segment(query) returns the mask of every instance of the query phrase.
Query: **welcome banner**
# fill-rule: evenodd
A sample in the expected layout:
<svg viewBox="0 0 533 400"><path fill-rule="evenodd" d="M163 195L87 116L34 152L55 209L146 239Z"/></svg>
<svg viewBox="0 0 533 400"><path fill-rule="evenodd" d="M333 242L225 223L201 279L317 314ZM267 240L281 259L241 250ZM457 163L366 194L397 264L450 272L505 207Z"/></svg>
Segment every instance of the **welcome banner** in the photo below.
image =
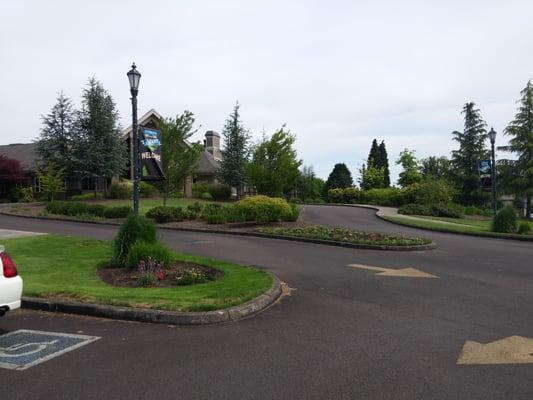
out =
<svg viewBox="0 0 533 400"><path fill-rule="evenodd" d="M142 127L140 131L139 150L141 162L141 168L140 179L146 181L154 181L165 180L166 178L163 172L162 165L162 160L161 156L162 152L162 147L161 132L158 130Z"/></svg>

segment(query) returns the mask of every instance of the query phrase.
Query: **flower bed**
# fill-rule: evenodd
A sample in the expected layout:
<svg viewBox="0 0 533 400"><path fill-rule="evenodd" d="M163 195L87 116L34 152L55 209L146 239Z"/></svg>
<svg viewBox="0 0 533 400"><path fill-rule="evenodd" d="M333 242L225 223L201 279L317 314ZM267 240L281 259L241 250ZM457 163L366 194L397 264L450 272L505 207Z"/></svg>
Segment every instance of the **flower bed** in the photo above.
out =
<svg viewBox="0 0 533 400"><path fill-rule="evenodd" d="M425 245L431 243L431 240L424 238L387 235L379 233L362 232L344 228L335 228L313 225L311 226L288 228L284 227L268 228L258 228L257 230L262 233L282 236L295 237L332 241L356 244L360 244L382 246L410 246Z"/></svg>

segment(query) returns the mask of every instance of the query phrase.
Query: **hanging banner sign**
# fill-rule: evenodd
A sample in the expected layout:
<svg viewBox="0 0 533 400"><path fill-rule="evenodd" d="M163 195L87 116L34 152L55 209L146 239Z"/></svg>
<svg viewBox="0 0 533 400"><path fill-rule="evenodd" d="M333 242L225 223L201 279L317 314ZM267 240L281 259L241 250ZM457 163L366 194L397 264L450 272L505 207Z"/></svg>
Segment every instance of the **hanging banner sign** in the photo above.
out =
<svg viewBox="0 0 533 400"><path fill-rule="evenodd" d="M492 187L491 174L491 160L480 160L478 163L478 171L480 178L480 184L481 188L485 189L489 189Z"/></svg>
<svg viewBox="0 0 533 400"><path fill-rule="evenodd" d="M140 129L139 148L139 152L141 168L140 175L141 180L148 181L152 181L165 180L166 178L163 172L162 165L162 149L161 132L158 130L143 127Z"/></svg>

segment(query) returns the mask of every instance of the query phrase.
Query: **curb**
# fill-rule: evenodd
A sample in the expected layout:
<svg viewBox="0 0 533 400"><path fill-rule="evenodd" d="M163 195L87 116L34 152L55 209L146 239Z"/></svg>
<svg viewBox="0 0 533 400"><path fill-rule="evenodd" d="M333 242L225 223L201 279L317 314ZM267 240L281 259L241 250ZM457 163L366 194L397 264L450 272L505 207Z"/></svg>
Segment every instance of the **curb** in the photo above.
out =
<svg viewBox="0 0 533 400"><path fill-rule="evenodd" d="M280 297L282 292L280 280L274 275L267 272L273 279L272 287L257 297L243 304L226 309L204 312L183 312L147 309L87 303L50 300L32 297L22 297L22 308L42 311L66 313L120 320L171 325L193 326L198 325L208 325L238 321L245 318L250 317L264 310L270 306Z"/></svg>
<svg viewBox="0 0 533 400"><path fill-rule="evenodd" d="M178 227L172 227L156 224L157 229L161 229L174 231L195 232L200 233L229 235L254 237L283 240L340 247L366 250L405 251L420 251L431 250L437 248L437 244L433 242L423 245L401 246L376 245L360 244L309 238L267 234L258 232L235 231L223 230L194 228ZM35 219L50 220L79 223L85 223L103 225L119 226L121 223L109 221L86 221L56 217L46 217L21 215L4 211L0 207L0 214L17 217ZM357 206L345 205L351 207ZM340 204L336 206L344 206Z"/></svg>

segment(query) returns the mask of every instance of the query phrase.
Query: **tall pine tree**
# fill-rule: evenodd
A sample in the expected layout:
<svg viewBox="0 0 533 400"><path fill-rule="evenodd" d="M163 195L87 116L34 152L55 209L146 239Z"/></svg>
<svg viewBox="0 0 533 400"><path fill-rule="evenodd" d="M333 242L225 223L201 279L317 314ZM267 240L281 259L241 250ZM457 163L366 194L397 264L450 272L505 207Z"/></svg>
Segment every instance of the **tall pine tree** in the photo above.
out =
<svg viewBox="0 0 533 400"><path fill-rule="evenodd" d="M369 167L373 166L376 167L379 162L380 152L378 144L376 139L373 139L371 147L367 161L367 166Z"/></svg>
<svg viewBox="0 0 533 400"><path fill-rule="evenodd" d="M48 114L42 116L42 125L39 138L36 142L36 149L40 162L44 165L53 165L57 168L63 170L67 176L71 177L75 175L76 167L75 158L73 154L78 138L76 130L76 112L73 108L72 101L60 92L57 98L56 104L53 106Z"/></svg>
<svg viewBox="0 0 533 400"><path fill-rule="evenodd" d="M96 194L99 182L104 183L104 190L107 190L107 180L112 177L123 173L127 164L127 149L119 134L118 113L114 102L110 94L106 91L101 83L94 78L90 78L88 83L82 94L82 108L79 114L78 126L82 137L82 145L76 150L83 176L94 180Z"/></svg>
<svg viewBox="0 0 533 400"><path fill-rule="evenodd" d="M327 194L328 190L333 189L340 188L344 188L353 186L353 179L351 173L347 167L345 163L337 163L334 167L327 180L324 187L325 194Z"/></svg>
<svg viewBox="0 0 533 400"><path fill-rule="evenodd" d="M514 119L506 128L504 133L510 137L509 145L500 147L502 149L513 153L518 156L517 160L513 161L512 176L510 180L510 185L515 193L517 195L526 197L527 216L529 217L533 211L532 207L533 187L533 84L529 80L527 85L521 92L521 99L518 101L519 107Z"/></svg>
<svg viewBox="0 0 533 400"><path fill-rule="evenodd" d="M464 132L455 131L452 133L453 139L459 143L459 149L452 151L452 163L460 199L461 203L465 205L482 205L486 199L486 195L480 188L480 184L478 170L478 161L488 158L488 152L486 146L487 134L485 121L481 117L480 111L472 101L464 105L462 113L464 116Z"/></svg>
<svg viewBox="0 0 533 400"><path fill-rule="evenodd" d="M243 187L246 183L246 167L249 156L249 134L243 125L240 119L239 106L238 102L234 108L233 112L227 120L222 132L225 139L223 150L223 158L218 173L219 178L223 183L236 188L237 192L237 198L241 197Z"/></svg>
<svg viewBox="0 0 533 400"><path fill-rule="evenodd" d="M382 141L379 146L379 156L378 158L379 162L377 166L379 168L383 168L384 175L384 179L383 181L384 187L390 187L390 171L389 167L388 156L386 148L385 143L386 142Z"/></svg>
<svg viewBox="0 0 533 400"><path fill-rule="evenodd" d="M386 174L382 150L376 139L373 139L367 162L367 166L363 165L359 172L360 172L360 185L362 189L367 190L369 189L386 187L385 178ZM387 157L385 148L384 150L384 142L382 142L386 160ZM390 177L388 173L389 178L388 183L390 186ZM388 171L388 158L387 160L387 173Z"/></svg>

